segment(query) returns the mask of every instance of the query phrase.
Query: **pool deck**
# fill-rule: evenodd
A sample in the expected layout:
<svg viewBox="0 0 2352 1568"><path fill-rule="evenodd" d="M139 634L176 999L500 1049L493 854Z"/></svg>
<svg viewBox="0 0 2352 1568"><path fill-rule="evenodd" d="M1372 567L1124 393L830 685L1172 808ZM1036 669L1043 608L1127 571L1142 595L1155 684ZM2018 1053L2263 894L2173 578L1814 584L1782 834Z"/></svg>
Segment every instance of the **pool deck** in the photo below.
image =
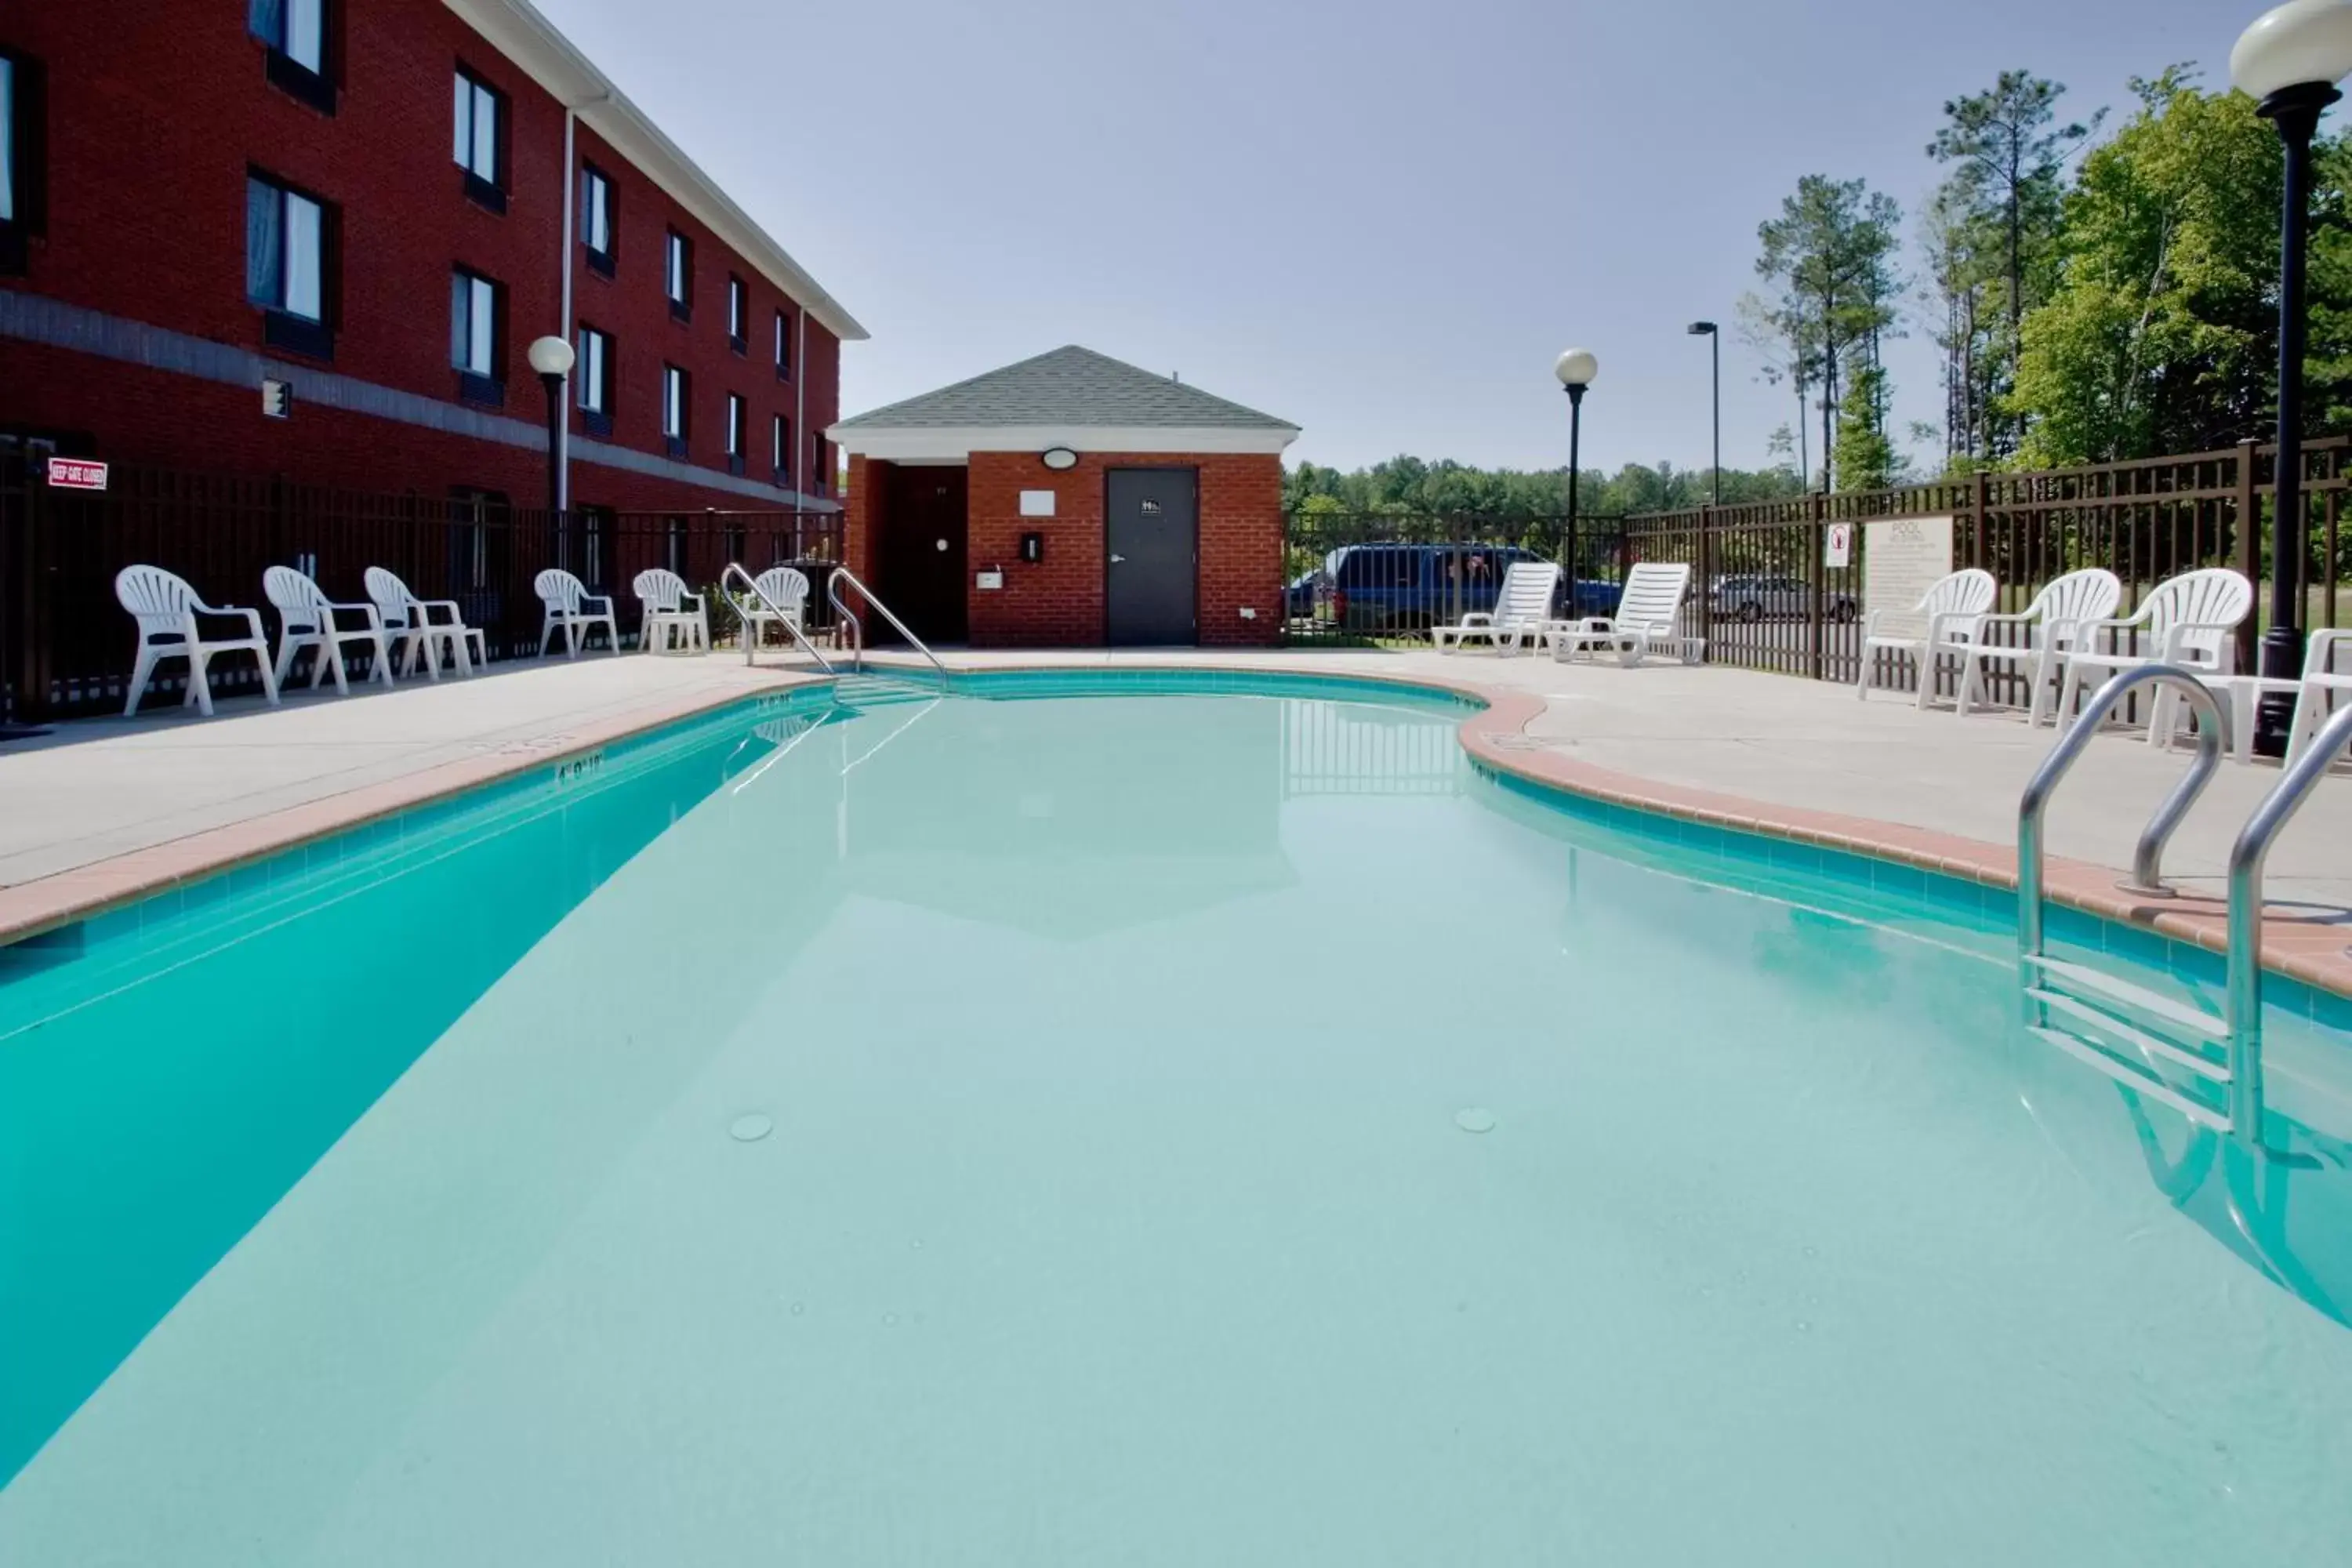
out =
<svg viewBox="0 0 2352 1568"><path fill-rule="evenodd" d="M0 745L0 935L41 925L725 702L806 678L808 667L749 668L726 652L698 659L620 656L502 666L481 677L343 698L301 692L274 711L254 700L223 701L214 721L163 715L72 721L47 738ZM959 668L1181 666L1362 675L1476 689L1496 705L1465 725L1465 742L1487 764L1595 795L1795 839L1859 849L2004 885L2013 881L2016 800L2054 733L2002 712L1961 718L1888 693L1858 702L1850 688L1720 667L1563 665L1541 658L1378 650L971 653L950 656ZM2094 742L2050 809L2053 893L2083 908L2218 946L2221 879L2234 833L2278 775L2274 764L2225 765L2173 839L2165 869L2187 897L2159 902L2116 890L2142 823L2189 762L2119 734ZM2326 780L2271 853L2264 948L2271 965L2352 995L2352 776Z"/></svg>

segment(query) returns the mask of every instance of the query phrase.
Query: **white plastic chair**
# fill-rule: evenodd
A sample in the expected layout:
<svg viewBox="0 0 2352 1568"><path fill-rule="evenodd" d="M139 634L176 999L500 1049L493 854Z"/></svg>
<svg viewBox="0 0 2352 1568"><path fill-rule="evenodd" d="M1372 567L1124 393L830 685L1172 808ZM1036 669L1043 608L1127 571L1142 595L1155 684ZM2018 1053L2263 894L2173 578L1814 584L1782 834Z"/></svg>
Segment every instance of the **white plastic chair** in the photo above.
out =
<svg viewBox="0 0 2352 1568"><path fill-rule="evenodd" d="M558 567L540 571L534 581L534 590L545 608L539 655L543 658L557 629L562 629L567 641L567 658L577 658L583 639L599 625L604 628L611 650L618 652L619 642L613 602L610 596L591 595L577 576Z"/></svg>
<svg viewBox="0 0 2352 1568"><path fill-rule="evenodd" d="M2064 655L2082 644L2082 626L2112 616L2120 600L2122 585L2114 574L2096 567L2067 573L2046 584L2024 611L2014 614L1990 614L1980 617L1976 637L1959 655L1963 666L1956 711L1963 716L1970 711L1972 696L1979 704L1986 702L1991 664L2030 665L2029 723L2039 724L2052 709L2056 679ZM2000 625L2024 627L2027 640L2019 645L1999 646L1987 640L1991 628Z"/></svg>
<svg viewBox="0 0 2352 1568"><path fill-rule="evenodd" d="M1882 632L1880 628L1885 609L1871 610L1864 623L1856 692L1858 700L1867 698L1879 652L1897 654L1914 660L1917 672L1916 705L1923 710L1929 704L1940 659L1947 655L1964 657L1969 647L1979 640L1979 626L1997 598L1998 585L1990 573L1978 568L1969 568L1949 574L1935 582L1910 613L1927 617L1924 636Z"/></svg>
<svg viewBox="0 0 2352 1568"><path fill-rule="evenodd" d="M2158 584L2131 616L2084 622L2077 649L2068 654L2057 717L2062 724L2074 714L2082 698L2114 673L2150 662L2172 663L2201 675L2226 679L2234 669L2236 628L2252 609L2254 591L2247 578L2231 568L2205 568L2176 575ZM2177 689L2160 686L2151 704L2148 737L2152 744L2169 744L2179 700ZM2145 629L2148 647L2137 651L2124 647L2125 634ZM2098 647L2099 634L2107 634L2108 647Z"/></svg>
<svg viewBox="0 0 2352 1568"><path fill-rule="evenodd" d="M216 653L247 650L256 658L268 702L277 706L280 700L261 616L255 609L205 605L187 582L158 567L135 563L118 572L115 585L118 600L138 623L138 647L124 714L132 716L157 664L168 658L185 658L191 668L183 706L194 705L208 718L214 711L208 686L208 663ZM206 639L201 632L201 616L243 617L250 635L241 638Z"/></svg>
<svg viewBox="0 0 2352 1568"><path fill-rule="evenodd" d="M393 686L392 660L381 613L373 603L340 604L331 601L312 578L290 566L276 565L265 569L265 594L280 617L281 630L274 679L282 689L297 655L306 647L316 650L312 689L321 687L331 672L340 695L350 694L341 649L346 643L357 643L371 650L373 660L368 678ZM339 612L364 616L364 625L355 629L342 629L336 617Z"/></svg>
<svg viewBox="0 0 2352 1568"><path fill-rule="evenodd" d="M1541 636L1561 574L1558 564L1538 561L1517 561L1507 566L1493 611L1466 613L1457 625L1430 626L1433 645L1440 653L1458 648L1468 638L1484 637L1500 652L1515 651L1523 642L1532 647Z"/></svg>
<svg viewBox="0 0 2352 1568"><path fill-rule="evenodd" d="M812 591L809 580L803 572L788 566L773 566L755 577L754 584L765 600L754 595L740 605L750 647L760 647L767 625L784 625L800 631L804 626L804 607ZM783 613L768 608L769 602Z"/></svg>
<svg viewBox="0 0 2352 1568"><path fill-rule="evenodd" d="M1550 623L1543 634L1557 662L1567 662L1577 653L1614 647L1623 666L1637 666L1654 648L1671 647L1684 662L1694 662L1706 645L1703 637L1683 635L1677 629L1681 604L1688 589L1691 574L1689 563L1653 562L1635 563L1628 573L1613 615Z"/></svg>
<svg viewBox="0 0 2352 1568"><path fill-rule="evenodd" d="M2289 731L2289 744L2285 761L2290 764L2297 761L2331 716L2335 698L2339 694L2352 694L2352 671L2340 671L2334 668L2333 655L2338 646L2352 648L2352 630L2323 629L2310 633L2305 663Z"/></svg>
<svg viewBox="0 0 2352 1568"><path fill-rule="evenodd" d="M654 568L638 573L633 582L633 591L644 606L640 642L641 652L670 652L674 633L679 651L708 651L709 644L707 608L701 594L689 593L682 578L667 569Z"/></svg>
<svg viewBox="0 0 2352 1568"><path fill-rule="evenodd" d="M455 600L424 601L415 596L401 578L386 569L371 566L363 573L363 584L389 635L401 640L403 676L414 676L421 654L428 679L437 682L441 653L446 650L453 668L461 676L469 676L478 666L488 662L483 631L463 624L461 607Z"/></svg>

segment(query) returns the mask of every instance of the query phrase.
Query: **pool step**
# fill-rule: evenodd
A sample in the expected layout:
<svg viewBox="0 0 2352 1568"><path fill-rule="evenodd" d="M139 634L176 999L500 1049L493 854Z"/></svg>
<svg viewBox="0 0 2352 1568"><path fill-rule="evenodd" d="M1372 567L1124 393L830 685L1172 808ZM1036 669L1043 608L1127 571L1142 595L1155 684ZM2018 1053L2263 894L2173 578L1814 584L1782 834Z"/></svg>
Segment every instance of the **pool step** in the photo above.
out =
<svg viewBox="0 0 2352 1568"><path fill-rule="evenodd" d="M931 701L942 694L935 681L908 679L888 674L844 674L836 679L833 689L835 700L846 706L862 710L895 704Z"/></svg>
<svg viewBox="0 0 2352 1568"><path fill-rule="evenodd" d="M2031 1032L2126 1088L2170 1108L2200 1125L2226 1133L2231 1126L2229 1112L2205 1097L2210 1091L2226 1102L2233 1077L2228 1064L2211 1053L2214 1044L2227 1041L2226 1022L2209 1011L2084 964L2030 953L2024 958L2030 973L2024 989Z"/></svg>

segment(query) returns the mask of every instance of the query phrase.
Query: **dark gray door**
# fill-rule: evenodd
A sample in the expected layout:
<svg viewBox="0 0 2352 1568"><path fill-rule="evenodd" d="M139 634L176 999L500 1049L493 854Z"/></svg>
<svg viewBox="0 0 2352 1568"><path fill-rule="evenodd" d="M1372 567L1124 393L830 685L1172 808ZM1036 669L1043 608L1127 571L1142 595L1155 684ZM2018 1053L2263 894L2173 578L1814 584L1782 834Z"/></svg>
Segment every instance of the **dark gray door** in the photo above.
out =
<svg viewBox="0 0 2352 1568"><path fill-rule="evenodd" d="M1112 469L1107 473L1107 640L1113 646L1196 645L1197 516L1197 472L1190 468Z"/></svg>

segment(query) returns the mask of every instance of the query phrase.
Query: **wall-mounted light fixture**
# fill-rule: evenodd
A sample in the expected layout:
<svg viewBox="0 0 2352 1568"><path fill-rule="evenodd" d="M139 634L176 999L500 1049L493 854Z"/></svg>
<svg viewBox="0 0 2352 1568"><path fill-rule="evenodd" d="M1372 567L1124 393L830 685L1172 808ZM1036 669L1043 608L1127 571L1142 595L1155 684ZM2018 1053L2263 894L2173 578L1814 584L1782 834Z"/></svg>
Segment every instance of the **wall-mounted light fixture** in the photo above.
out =
<svg viewBox="0 0 2352 1568"><path fill-rule="evenodd" d="M1048 470L1062 471L1074 468L1078 461L1078 455L1072 449L1063 447L1055 447L1045 450L1041 455L1041 461Z"/></svg>

